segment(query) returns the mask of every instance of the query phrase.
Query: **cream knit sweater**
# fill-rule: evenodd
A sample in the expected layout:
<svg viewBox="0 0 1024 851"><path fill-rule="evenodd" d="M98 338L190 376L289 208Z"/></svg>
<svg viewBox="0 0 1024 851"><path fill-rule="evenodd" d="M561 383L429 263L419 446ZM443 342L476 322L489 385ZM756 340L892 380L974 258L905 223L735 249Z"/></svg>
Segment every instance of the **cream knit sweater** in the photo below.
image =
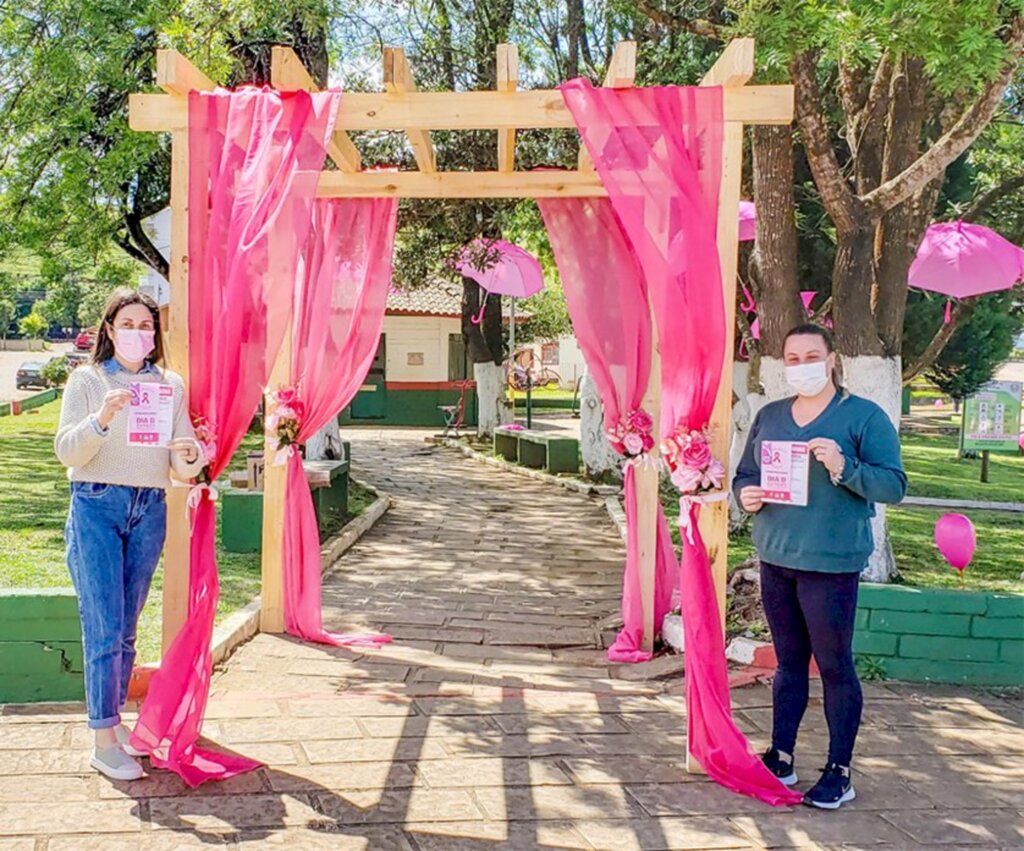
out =
<svg viewBox="0 0 1024 851"><path fill-rule="evenodd" d="M138 487L169 488L171 468L178 479L187 480L197 475L203 466L202 458L191 464L186 464L179 454L166 449L131 446L127 443L127 411L123 410L115 416L106 430L101 429L96 417L108 392L117 389L128 390L132 382L168 383L174 389L174 415L173 438L196 438L184 400L184 383L178 374L151 366L136 374L129 373L113 360L104 363L79 366L71 374L64 392L59 426L55 441L57 458L67 467L69 480Z"/></svg>

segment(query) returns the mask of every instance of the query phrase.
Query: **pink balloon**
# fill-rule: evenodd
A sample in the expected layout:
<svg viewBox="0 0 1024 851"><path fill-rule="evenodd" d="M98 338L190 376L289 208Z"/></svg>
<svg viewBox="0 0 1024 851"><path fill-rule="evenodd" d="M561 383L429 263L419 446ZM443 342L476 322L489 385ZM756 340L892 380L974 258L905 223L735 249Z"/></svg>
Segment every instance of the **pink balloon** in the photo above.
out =
<svg viewBox="0 0 1024 851"><path fill-rule="evenodd" d="M937 408L941 408L943 405L943 401L940 399L936 399L934 403L934 407Z"/></svg>
<svg viewBox="0 0 1024 851"><path fill-rule="evenodd" d="M1019 439L1018 444L1021 450L1024 451L1024 433L1022 433L1019 437Z"/></svg>
<svg viewBox="0 0 1024 851"><path fill-rule="evenodd" d="M975 529L969 518L964 515L956 513L948 513L939 518L935 526L934 539L937 547L953 568L961 572L969 565L976 548L976 538Z"/></svg>

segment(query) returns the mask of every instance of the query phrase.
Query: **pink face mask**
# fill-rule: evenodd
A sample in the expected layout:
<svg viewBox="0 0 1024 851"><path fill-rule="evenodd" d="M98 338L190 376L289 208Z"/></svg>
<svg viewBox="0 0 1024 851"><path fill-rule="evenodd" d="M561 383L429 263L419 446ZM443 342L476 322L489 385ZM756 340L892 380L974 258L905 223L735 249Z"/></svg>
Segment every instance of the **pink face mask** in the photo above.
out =
<svg viewBox="0 0 1024 851"><path fill-rule="evenodd" d="M124 329L114 329L113 342L116 353L124 360L130 363L141 363L155 349L155 331Z"/></svg>

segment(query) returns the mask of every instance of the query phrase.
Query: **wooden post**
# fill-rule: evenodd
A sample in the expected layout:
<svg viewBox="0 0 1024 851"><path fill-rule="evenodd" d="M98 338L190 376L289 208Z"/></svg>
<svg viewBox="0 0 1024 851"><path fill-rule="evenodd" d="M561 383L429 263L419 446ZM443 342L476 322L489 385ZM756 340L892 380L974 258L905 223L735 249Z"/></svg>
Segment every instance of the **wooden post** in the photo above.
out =
<svg viewBox="0 0 1024 851"><path fill-rule="evenodd" d="M264 458L261 580L261 608L260 627L263 632L280 633L285 631L283 567L284 519L287 496L287 465L275 466L273 453L269 444L272 433L265 429ZM274 47L272 51L271 82L274 87L281 90L316 90L316 86L299 59L290 48ZM275 407L269 395L291 384L292 324L290 311L282 343L268 382L268 396L265 408L268 420ZM274 286L293 288L294 282L290 280L274 281ZM276 246L271 243L270 250L274 253ZM271 269L278 265L271 262Z"/></svg>
<svg viewBox="0 0 1024 851"><path fill-rule="evenodd" d="M635 482L637 505L636 533L638 542L638 570L643 616L643 629L641 649L647 652L653 651L654 636L660 625L654 623L654 596L656 565L660 470L659 456L660 434L661 374L660 351L658 343L658 326L652 311L651 322L651 365L648 386L641 405L652 416L654 445L650 453L652 464L638 466L635 471Z"/></svg>
<svg viewBox="0 0 1024 851"><path fill-rule="evenodd" d="M170 190L171 238L168 275L170 304L166 312L165 349L168 367L179 374L185 383L187 406L189 375L188 287L188 198L189 160L187 114L186 110L185 127L172 133ZM186 503L188 488L175 487L167 495L168 511L164 563L162 603L162 649L165 654L187 618L189 586L190 540L190 522ZM157 54L157 83L167 92L185 101L189 90L212 90L215 84L175 51L159 50Z"/></svg>
<svg viewBox="0 0 1024 851"><path fill-rule="evenodd" d="M990 450L983 450L981 454L981 462L980 483L989 483L989 474L990 454Z"/></svg>
<svg viewBox="0 0 1024 851"><path fill-rule="evenodd" d="M723 130L722 174L720 186L717 235L724 304L726 337L721 380L710 424L712 429L711 450L726 468L726 482L730 477L728 466L732 426L732 375L735 340L735 307L738 266L738 219L743 159L743 124L725 122ZM699 522L702 536L708 549L723 631L725 627L729 517L728 500L703 506ZM703 79L701 85L719 85L728 88L742 86L753 76L754 44L753 39L739 39L731 42ZM691 773L704 773L702 767L688 750L687 755L687 770Z"/></svg>

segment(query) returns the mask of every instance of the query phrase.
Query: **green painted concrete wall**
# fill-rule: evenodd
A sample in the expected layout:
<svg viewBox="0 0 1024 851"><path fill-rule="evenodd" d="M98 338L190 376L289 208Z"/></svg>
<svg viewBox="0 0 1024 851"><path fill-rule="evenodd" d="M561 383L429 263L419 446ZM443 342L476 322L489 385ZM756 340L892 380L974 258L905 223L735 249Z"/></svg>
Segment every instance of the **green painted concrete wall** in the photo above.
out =
<svg viewBox="0 0 1024 851"><path fill-rule="evenodd" d="M913 682L934 682L997 686L1024 686L1024 595L931 589L863 583L860 587L854 650L858 656L881 668L886 677Z"/></svg>
<svg viewBox="0 0 1024 851"><path fill-rule="evenodd" d="M84 699L83 659L77 599L72 589L0 589L0 703L16 703L50 701L78 701Z"/></svg>
<svg viewBox="0 0 1024 851"><path fill-rule="evenodd" d="M444 417L438 406L458 404L460 394L459 390L436 389L414 390L399 390L388 388L386 392L385 417L378 419L352 419L349 407L342 412L340 419L341 425L356 425L411 426L435 427L440 431L444 425ZM475 392L467 392L466 405L465 425L475 427L477 414Z"/></svg>

